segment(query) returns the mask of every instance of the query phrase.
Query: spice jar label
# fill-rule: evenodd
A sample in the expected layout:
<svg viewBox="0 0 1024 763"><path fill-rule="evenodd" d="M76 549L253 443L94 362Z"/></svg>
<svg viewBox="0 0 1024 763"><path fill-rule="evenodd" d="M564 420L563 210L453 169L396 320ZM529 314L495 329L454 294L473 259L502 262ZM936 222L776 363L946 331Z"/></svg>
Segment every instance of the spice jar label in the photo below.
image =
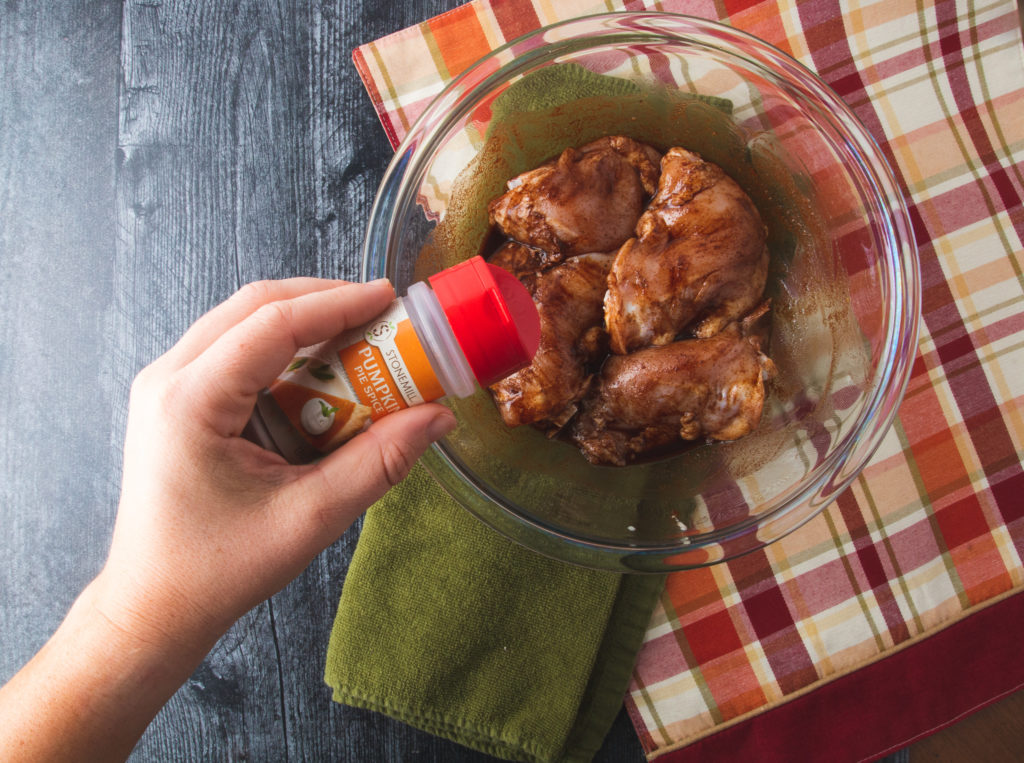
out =
<svg viewBox="0 0 1024 763"><path fill-rule="evenodd" d="M385 312L369 324L345 332L333 340L300 350L289 365L257 400L257 407L276 447L290 460L301 462L332 450L365 428L369 422L394 411L441 397L445 394L408 316L403 300L394 301Z"/></svg>
<svg viewBox="0 0 1024 763"><path fill-rule="evenodd" d="M434 372L402 302L397 299L387 311L369 325L358 340L338 349L338 354L341 364L361 403L371 409L373 420L400 409L442 397L444 391Z"/></svg>

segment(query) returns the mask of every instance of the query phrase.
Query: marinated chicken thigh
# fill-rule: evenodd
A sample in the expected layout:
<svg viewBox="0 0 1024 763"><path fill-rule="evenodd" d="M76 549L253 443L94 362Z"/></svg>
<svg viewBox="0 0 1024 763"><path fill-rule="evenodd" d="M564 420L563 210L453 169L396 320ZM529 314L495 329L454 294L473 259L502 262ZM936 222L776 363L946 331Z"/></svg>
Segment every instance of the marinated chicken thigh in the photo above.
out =
<svg viewBox="0 0 1024 763"><path fill-rule="evenodd" d="M507 426L539 423L556 432L576 413L577 402L586 391L590 375L589 366L607 352L606 336L602 326L603 310L602 305L612 254L585 254L568 260L542 272L527 273L520 278L532 294L540 315L541 336L539 348L531 365L494 385L490 389ZM507 262L516 263L517 244L503 246L491 263L503 266Z"/></svg>
<svg viewBox="0 0 1024 763"><path fill-rule="evenodd" d="M760 350L760 341L735 324L710 338L692 339L644 349L625 355L612 355L605 363L572 428L572 439L589 461L596 464L626 465L638 455L687 439L735 440L757 428L765 399L764 379L772 374L774 365Z"/></svg>
<svg viewBox="0 0 1024 763"><path fill-rule="evenodd" d="M509 180L507 192L491 201L489 208L490 220L509 237L545 252L547 263L556 263L569 256L587 253L614 251L630 237L647 198L654 194L658 183L660 153L651 147L621 136L607 136L577 149L567 148L558 158Z"/></svg>
<svg viewBox="0 0 1024 763"><path fill-rule="evenodd" d="M488 262L504 269L521 280L531 278L544 269L545 257L543 252L515 241L506 241L489 257Z"/></svg>
<svg viewBox="0 0 1024 763"><path fill-rule="evenodd" d="M754 204L743 190L716 165L704 161L698 155L681 148L672 148L663 156L658 192L636 225L636 237L625 242L616 255L609 279L605 307L605 318L613 352L623 354L652 345L670 344L692 321L698 321L693 333L700 338L710 337L754 308L763 296L768 268L766 229Z"/></svg>
<svg viewBox="0 0 1024 763"><path fill-rule="evenodd" d="M583 146L580 151L584 153L613 150L628 161L638 173L643 187L647 195L651 196L656 192L660 175L661 152L649 145L624 136L605 136Z"/></svg>
<svg viewBox="0 0 1024 763"><path fill-rule="evenodd" d="M541 316L541 342L533 364L490 388L506 425L531 424L573 442L591 463L621 466L684 441L738 439L758 428L765 400L765 381L775 370L766 354L769 303L762 300L769 266L765 227L753 202L721 168L682 148L672 148L662 157L653 148L624 137L610 136L576 149L567 149L560 157L510 181L507 192L489 204L490 218L509 238L489 260L514 274L528 287Z"/></svg>

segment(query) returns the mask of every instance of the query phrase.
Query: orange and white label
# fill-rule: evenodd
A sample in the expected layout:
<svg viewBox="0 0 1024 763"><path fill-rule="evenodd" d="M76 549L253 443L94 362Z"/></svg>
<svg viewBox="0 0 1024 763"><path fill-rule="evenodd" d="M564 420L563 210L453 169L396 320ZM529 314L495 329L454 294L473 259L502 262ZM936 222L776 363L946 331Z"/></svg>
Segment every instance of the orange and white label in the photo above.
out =
<svg viewBox="0 0 1024 763"><path fill-rule="evenodd" d="M336 396L322 390L318 390L284 379L277 379L269 388L269 392L295 430L301 433L308 442L319 451L326 452L346 428L356 412L356 402L351 400ZM310 431L308 414L304 419L303 413L311 400L323 403L321 414L325 419L323 425ZM352 433L358 432L363 422Z"/></svg>
<svg viewBox="0 0 1024 763"><path fill-rule="evenodd" d="M373 420L403 408L440 398L445 394L410 321L401 300L397 300L387 310L364 329L360 338L338 349L338 357L346 375L361 403L371 409Z"/></svg>
<svg viewBox="0 0 1024 763"><path fill-rule="evenodd" d="M256 402L265 426L279 451L294 463L311 460L307 453L328 453L364 429L368 423L396 410L443 397L445 393L412 326L401 299L396 300L383 314L366 326L349 330L333 340L302 350Z"/></svg>

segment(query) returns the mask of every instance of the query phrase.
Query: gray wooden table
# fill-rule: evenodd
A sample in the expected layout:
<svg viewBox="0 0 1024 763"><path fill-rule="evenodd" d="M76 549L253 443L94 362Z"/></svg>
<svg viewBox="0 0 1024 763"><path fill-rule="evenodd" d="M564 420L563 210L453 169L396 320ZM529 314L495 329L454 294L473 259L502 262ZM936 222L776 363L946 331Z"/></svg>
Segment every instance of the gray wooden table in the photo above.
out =
<svg viewBox="0 0 1024 763"><path fill-rule="evenodd" d="M0 682L5 681L41 646L105 557L116 509L129 384L139 369L167 349L194 319L249 280L300 275L357 277L362 236L375 190L392 153L350 60L353 47L455 6L458 0L376 3L371 0L185 2L178 0L70 0L52 3L7 0L0 9L0 456ZM378 715L333 704L321 678L327 638L358 529L354 528L284 591L246 616L232 629L153 723L134 753L134 760L257 761L400 760L476 761L488 759ZM621 714L598 760L627 762L644 759L628 721Z"/></svg>

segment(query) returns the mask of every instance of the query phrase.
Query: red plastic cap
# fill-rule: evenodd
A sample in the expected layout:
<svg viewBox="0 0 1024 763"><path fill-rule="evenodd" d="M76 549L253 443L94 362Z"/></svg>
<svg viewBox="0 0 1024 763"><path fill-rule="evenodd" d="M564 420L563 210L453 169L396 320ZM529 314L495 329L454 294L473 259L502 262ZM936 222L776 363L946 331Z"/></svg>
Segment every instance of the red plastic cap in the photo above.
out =
<svg viewBox="0 0 1024 763"><path fill-rule="evenodd" d="M514 276L501 268L488 264L478 255L471 259L431 276L429 280L456 338L481 386L486 387L529 365L537 351L540 338L540 324L538 311L528 291Z"/></svg>

